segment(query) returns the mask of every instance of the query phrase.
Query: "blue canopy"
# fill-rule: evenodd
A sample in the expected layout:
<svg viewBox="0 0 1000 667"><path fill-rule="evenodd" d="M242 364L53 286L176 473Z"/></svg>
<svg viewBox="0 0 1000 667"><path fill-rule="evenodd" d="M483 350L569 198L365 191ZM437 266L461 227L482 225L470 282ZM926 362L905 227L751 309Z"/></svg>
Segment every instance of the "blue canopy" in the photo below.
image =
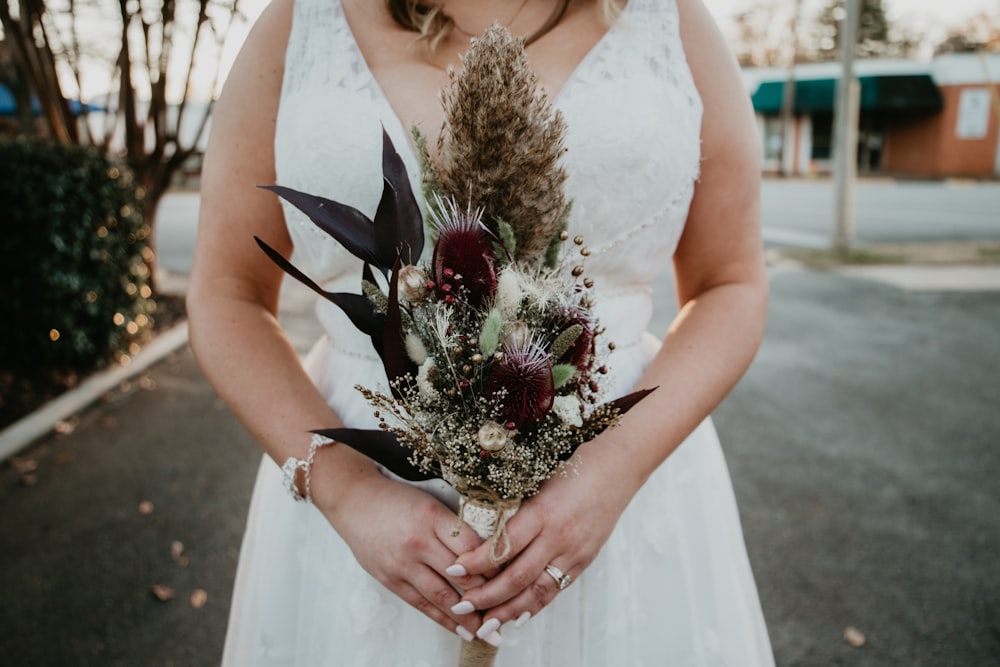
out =
<svg viewBox="0 0 1000 667"><path fill-rule="evenodd" d="M15 99L11 91L4 85L0 83L0 117L8 117L16 115L17 111L17 107ZM77 100L68 100L69 107L71 112L75 117L93 111L100 111L104 110L103 108L83 103ZM40 106L36 98L32 96L31 106L33 114L37 116L41 114Z"/></svg>

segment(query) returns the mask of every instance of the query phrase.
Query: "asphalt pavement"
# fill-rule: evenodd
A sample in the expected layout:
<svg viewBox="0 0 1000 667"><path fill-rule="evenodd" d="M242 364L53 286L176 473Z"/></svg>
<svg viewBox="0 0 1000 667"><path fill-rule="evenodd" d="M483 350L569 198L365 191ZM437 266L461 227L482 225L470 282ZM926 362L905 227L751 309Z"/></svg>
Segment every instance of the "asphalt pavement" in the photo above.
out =
<svg viewBox="0 0 1000 667"><path fill-rule="evenodd" d="M908 290L864 278L784 267L771 273L772 296L767 334L753 368L715 414L739 501L747 544L779 665L1000 665L1000 409L1000 290ZM217 665L219 660L239 544L259 452L202 377L188 349L183 347L4 465L0 475L0 665ZM290 289L281 314L297 348L303 351L318 331L306 295Z"/></svg>

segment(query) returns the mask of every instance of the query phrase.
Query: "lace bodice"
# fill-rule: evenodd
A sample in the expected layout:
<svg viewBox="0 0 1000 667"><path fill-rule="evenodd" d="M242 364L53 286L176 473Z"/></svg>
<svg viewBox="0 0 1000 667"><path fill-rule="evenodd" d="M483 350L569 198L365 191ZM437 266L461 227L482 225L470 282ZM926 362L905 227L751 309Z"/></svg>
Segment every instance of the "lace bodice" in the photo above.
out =
<svg viewBox="0 0 1000 667"><path fill-rule="evenodd" d="M573 203L570 233L583 235L591 251L586 273L597 283L599 312L614 303L616 312L627 314L628 331L616 332L618 340L631 340L645 329L651 309L648 295L650 283L668 263L683 229L699 168L701 101L693 83L680 40L675 0L630 0L621 17L579 64L552 102L563 113L567 123L565 165L568 171L567 194ZM381 130L384 125L408 168L415 191L419 192L418 162L408 135L368 67L337 0L297 0L287 54L275 149L278 183L347 203L373 216L381 193ZM299 213L286 206L285 213L299 266L329 290L358 292L361 264ZM328 331L343 341L345 319L321 307L320 315ZM601 318L606 325L621 317ZM638 297L631 304L622 295Z"/></svg>

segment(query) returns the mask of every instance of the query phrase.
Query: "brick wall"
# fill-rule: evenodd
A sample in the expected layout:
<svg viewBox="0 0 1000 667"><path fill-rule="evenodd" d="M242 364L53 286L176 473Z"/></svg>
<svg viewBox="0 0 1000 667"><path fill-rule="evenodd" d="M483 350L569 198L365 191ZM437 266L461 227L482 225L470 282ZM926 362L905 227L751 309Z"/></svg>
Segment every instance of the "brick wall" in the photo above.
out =
<svg viewBox="0 0 1000 667"><path fill-rule="evenodd" d="M944 85L940 87L945 106L941 112L929 117L896 120L886 129L886 150L883 168L885 172L926 177L948 177L953 176L992 177L996 168L999 131L995 100L990 98L986 132L983 138L959 138L957 131L962 91L968 89L987 89L986 85Z"/></svg>

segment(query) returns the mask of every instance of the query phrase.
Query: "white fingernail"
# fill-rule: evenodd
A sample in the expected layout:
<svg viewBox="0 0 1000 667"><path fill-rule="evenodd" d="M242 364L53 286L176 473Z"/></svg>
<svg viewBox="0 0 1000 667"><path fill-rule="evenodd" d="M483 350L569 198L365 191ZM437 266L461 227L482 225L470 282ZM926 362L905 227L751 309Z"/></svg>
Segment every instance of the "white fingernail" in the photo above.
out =
<svg viewBox="0 0 1000 667"><path fill-rule="evenodd" d="M493 633L501 626L501 621L496 618L488 618L476 632L477 637L486 641L488 641L487 637L492 633Z"/></svg>
<svg viewBox="0 0 1000 667"><path fill-rule="evenodd" d="M463 626L458 625L456 629L456 633L465 641L470 642L474 640L475 636L467 629Z"/></svg>
<svg viewBox="0 0 1000 667"><path fill-rule="evenodd" d="M502 642L501 636L498 631L494 631L487 636L482 638L482 640L494 647L499 647Z"/></svg>
<svg viewBox="0 0 1000 667"><path fill-rule="evenodd" d="M462 615L472 613L475 609L474 605L470 601L464 600L456 604L451 608L452 613L458 615Z"/></svg>
<svg viewBox="0 0 1000 667"><path fill-rule="evenodd" d="M516 628L521 628L531 619L532 615L530 611L525 611L517 618L514 624Z"/></svg>
<svg viewBox="0 0 1000 667"><path fill-rule="evenodd" d="M465 567L460 564L456 563L448 567L445 571L447 575L454 577L463 577L468 575L467 571Z"/></svg>

